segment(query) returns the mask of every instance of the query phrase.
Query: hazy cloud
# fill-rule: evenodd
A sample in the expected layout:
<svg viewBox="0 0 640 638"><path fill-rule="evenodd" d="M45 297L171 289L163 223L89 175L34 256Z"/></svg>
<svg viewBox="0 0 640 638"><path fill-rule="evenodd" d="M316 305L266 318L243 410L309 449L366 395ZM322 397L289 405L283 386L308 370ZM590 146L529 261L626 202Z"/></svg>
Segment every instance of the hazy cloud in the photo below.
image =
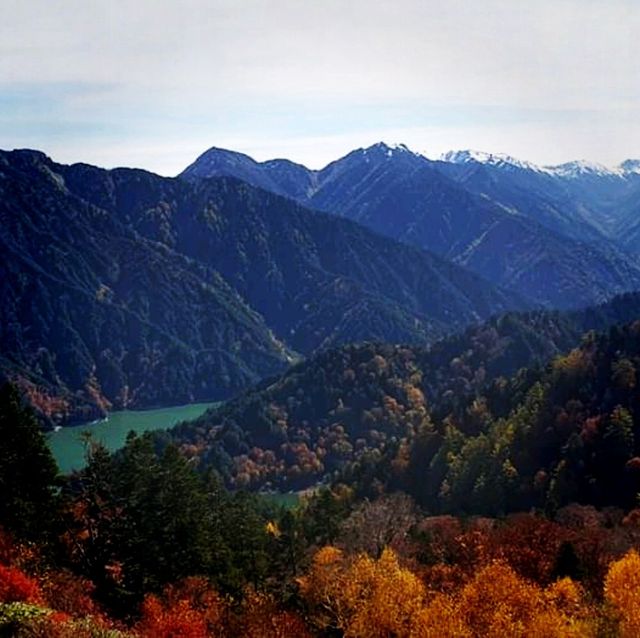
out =
<svg viewBox="0 0 640 638"><path fill-rule="evenodd" d="M280 0L94 1L4 0L0 33L0 147L38 146L62 161L86 160L105 165L134 164L169 174L177 172L199 152L212 145L226 145L262 157L285 156L317 166L350 148L382 139L401 141L432 154L455 147L476 147L510 153L544 163L580 157L611 163L640 153L640 56L637 36L640 30L640 4L634 0L494 0L474 1Z"/></svg>

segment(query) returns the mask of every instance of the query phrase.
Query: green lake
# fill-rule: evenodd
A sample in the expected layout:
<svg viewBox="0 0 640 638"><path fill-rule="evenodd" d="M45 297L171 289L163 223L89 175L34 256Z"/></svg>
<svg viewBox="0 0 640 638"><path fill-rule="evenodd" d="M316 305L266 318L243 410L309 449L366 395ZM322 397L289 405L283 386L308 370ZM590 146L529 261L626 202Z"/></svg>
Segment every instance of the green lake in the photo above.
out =
<svg viewBox="0 0 640 638"><path fill-rule="evenodd" d="M92 433L94 440L102 442L109 450L113 451L123 446L127 435L132 430L137 433L168 428L182 421L196 418L205 412L207 408L217 405L217 403L200 403L141 411L122 411L111 413L106 420L62 428L57 431L48 433L47 438L49 445L61 471L67 473L84 466L84 448L81 438L83 432L88 431Z"/></svg>

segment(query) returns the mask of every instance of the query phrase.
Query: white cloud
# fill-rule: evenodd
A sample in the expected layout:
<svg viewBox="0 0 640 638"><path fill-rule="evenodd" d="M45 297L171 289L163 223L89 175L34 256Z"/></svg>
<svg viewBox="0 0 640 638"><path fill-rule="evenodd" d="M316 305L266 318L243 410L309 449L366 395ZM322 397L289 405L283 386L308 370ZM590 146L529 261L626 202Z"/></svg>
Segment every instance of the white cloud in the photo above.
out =
<svg viewBox="0 0 640 638"><path fill-rule="evenodd" d="M316 165L347 140L384 138L386 131L404 130L407 143L437 145L445 135L450 141L445 147L480 145L492 150L522 149L530 159L546 156L549 161L563 149L605 162L636 152L640 139L640 59L636 37L640 30L640 4L634 0L483 0L410 0L387 1L371 0L213 0L157 1L4 0L3 20L0 24L0 91L36 89L55 93L56 106L48 118L50 129L77 121L101 131L96 137L82 136L86 153L99 159L102 146L105 165L121 149L123 164L134 158L151 168L171 172L187 149L235 141L271 155L285 155L289 148ZM432 115L432 109L464 108L469 115L466 122L415 121L420 108ZM60 134L47 141L44 123L36 129L46 143L63 155L70 155L76 142ZM14 145L35 139L23 124L18 131L0 122L0 135ZM509 113L504 122L483 123L480 114L489 107ZM350 132L343 129L360 106L373 123L358 122ZM391 104L413 113L410 123L383 110ZM116 128L110 143L105 144L105 130ZM81 88L61 95L60 85ZM167 148L160 163L157 148ZM255 106L253 114L245 112L247 103Z"/></svg>

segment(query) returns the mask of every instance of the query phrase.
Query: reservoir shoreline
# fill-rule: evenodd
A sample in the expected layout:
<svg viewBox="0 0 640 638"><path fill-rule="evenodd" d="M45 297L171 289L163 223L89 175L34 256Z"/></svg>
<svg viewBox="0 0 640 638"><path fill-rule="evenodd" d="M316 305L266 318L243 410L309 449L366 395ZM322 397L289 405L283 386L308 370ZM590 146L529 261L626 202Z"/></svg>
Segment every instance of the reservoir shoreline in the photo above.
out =
<svg viewBox="0 0 640 638"><path fill-rule="evenodd" d="M183 421L197 418L207 410L221 404L218 402L189 404L148 410L124 410L110 413L103 419L63 427L46 434L47 441L61 472L67 474L84 466L85 462L82 436L83 432L90 432L95 440L101 442L111 451L115 451L124 445L127 434L131 431L141 434L147 431L161 430L169 428Z"/></svg>

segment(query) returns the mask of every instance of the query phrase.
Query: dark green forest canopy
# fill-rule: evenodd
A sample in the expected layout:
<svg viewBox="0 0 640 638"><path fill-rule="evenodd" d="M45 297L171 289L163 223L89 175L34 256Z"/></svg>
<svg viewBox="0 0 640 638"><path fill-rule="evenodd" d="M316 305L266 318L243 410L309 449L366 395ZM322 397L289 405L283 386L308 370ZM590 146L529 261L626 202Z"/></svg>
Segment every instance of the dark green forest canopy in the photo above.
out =
<svg viewBox="0 0 640 638"><path fill-rule="evenodd" d="M447 436L474 437L487 435L495 419L504 418L526 397L532 385L544 376L544 365L577 345L587 330L600 329L636 318L640 311L640 295L627 294L601 306L571 313L543 312L507 314L435 344L431 349L377 344L344 347L324 352L296 366L280 378L269 380L218 409L173 429L165 438L178 443L186 454L197 459L204 467L215 466L232 486L254 487L303 488L361 466L389 465L383 472L398 474L379 479L405 485L414 472L415 462L408 471L409 457L419 449L414 442L427 431L435 435L429 449L439 449ZM427 504L433 508L446 507L438 489ZM432 486L438 482L430 478L427 482Z"/></svg>
<svg viewBox="0 0 640 638"><path fill-rule="evenodd" d="M9 384L4 384L0 389L0 526L21 536L31 539L40 539L52 530L58 505L58 489L61 484L58 477L58 469L41 432L40 427L32 411L26 407L18 390Z"/></svg>

